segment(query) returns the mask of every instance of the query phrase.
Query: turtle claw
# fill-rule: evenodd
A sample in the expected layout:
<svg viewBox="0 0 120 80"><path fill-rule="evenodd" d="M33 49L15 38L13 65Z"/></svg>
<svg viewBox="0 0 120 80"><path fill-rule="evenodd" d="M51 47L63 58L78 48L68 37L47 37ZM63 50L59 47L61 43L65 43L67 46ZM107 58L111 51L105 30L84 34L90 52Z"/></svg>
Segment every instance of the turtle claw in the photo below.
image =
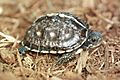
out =
<svg viewBox="0 0 120 80"><path fill-rule="evenodd" d="M60 65L66 62L66 59L64 58L59 58L56 63L56 65Z"/></svg>

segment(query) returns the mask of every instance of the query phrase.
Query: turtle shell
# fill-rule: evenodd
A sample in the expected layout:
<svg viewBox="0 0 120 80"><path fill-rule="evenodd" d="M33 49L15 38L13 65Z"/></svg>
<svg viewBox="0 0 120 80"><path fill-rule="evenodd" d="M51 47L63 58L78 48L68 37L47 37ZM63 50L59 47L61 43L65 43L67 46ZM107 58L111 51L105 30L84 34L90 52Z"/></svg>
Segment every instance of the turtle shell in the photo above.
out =
<svg viewBox="0 0 120 80"><path fill-rule="evenodd" d="M67 52L71 52L75 50L76 50L81 47L84 42L85 42L88 35L89 28L88 24L80 19L79 19L75 16L69 13L65 12L60 12L56 13L53 13L42 16L35 20L28 30L27 30L23 40L22 41L22 46L23 46L27 49L35 52L48 53L55 53L53 54L59 53L59 54Z"/></svg>

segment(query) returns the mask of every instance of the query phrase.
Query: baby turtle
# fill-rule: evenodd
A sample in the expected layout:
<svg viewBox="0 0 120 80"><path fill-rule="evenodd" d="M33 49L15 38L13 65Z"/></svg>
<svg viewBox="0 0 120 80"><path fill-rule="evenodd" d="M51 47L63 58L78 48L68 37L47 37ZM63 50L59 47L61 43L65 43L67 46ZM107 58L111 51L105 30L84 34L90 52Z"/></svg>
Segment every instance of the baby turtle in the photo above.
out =
<svg viewBox="0 0 120 80"><path fill-rule="evenodd" d="M62 55L59 59L58 58L57 64L60 64L66 62L70 59L71 59L76 56L75 55L80 53L80 49L88 50L89 49L97 46L101 41L101 33L93 31L89 29L89 25L85 22L77 17L67 12L56 12L58 13L53 13L42 16L35 20L31 26L26 32L25 36L21 43L21 47L19 48L19 52L21 53L25 53L25 51L32 51L42 53L63 54Z"/></svg>

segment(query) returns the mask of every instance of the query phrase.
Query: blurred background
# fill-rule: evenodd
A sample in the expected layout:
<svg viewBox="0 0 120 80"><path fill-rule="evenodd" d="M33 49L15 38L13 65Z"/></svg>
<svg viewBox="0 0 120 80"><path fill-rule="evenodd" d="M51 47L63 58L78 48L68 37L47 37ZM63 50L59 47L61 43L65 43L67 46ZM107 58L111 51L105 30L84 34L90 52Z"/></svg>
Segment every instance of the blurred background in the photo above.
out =
<svg viewBox="0 0 120 80"><path fill-rule="evenodd" d="M106 32L103 30L107 30L112 27L113 27L113 24L118 23L119 23L119 19L120 13L119 14L120 9L118 8L120 8L119 3L120 5L120 1L118 0L112 1L114 0L73 0L59 0L61 1L55 0L0 0L0 31L7 32L11 31L10 32L10 34L15 33L17 33L13 36L20 35L18 36L22 36L21 33L22 35L25 31L25 27L26 28L38 17L44 14L55 12L59 12L63 11L72 13L78 16L83 17L94 29L104 32L102 33ZM19 27L19 31L18 29ZM4 24L5 23L7 24Z"/></svg>
<svg viewBox="0 0 120 80"><path fill-rule="evenodd" d="M120 78L120 0L0 0L0 80L10 80L8 79L15 80L109 80L119 80ZM35 55L29 56L31 55L27 55L27 56L22 63L21 63L17 53L17 48L19 43L23 38L25 32L36 18L40 16L48 13L52 13L53 12L69 12L76 15L89 23L91 29L101 32L103 36L103 42L101 46L90 52L90 54L84 68L80 74L74 71L75 69L77 60L74 60L67 64L67 68L66 70L66 65L64 65L60 68L54 71L52 71L49 69L51 65L53 65L55 60L55 56L45 55L39 55L41 56L36 59L34 60Z"/></svg>

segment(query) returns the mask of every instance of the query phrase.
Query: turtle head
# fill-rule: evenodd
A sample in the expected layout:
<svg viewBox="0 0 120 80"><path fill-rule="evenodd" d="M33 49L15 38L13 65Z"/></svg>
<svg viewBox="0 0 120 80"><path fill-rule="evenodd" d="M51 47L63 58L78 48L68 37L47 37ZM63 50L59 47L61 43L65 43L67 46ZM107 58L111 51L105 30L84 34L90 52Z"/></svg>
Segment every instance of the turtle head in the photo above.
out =
<svg viewBox="0 0 120 80"><path fill-rule="evenodd" d="M83 45L83 48L87 49L91 48L95 48L95 47L99 46L102 40L102 36L101 33L92 31L90 31L88 35L88 37L86 41Z"/></svg>

